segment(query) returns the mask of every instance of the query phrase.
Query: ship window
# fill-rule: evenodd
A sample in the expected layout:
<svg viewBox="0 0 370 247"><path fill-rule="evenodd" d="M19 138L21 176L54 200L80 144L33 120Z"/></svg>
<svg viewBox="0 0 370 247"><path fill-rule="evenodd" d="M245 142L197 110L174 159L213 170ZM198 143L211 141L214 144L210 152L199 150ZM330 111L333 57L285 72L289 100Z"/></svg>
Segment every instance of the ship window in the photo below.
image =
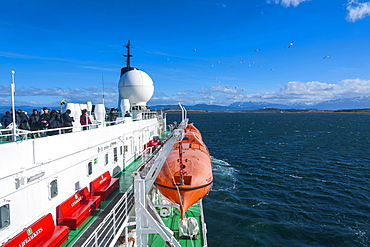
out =
<svg viewBox="0 0 370 247"><path fill-rule="evenodd" d="M113 151L114 151L114 161L117 162L118 160L117 151L117 147L115 147Z"/></svg>
<svg viewBox="0 0 370 247"><path fill-rule="evenodd" d="M123 146L120 146L120 155L124 154L123 153Z"/></svg>
<svg viewBox="0 0 370 247"><path fill-rule="evenodd" d="M87 166L87 172L88 176L92 174L93 170L92 172L92 162L89 162Z"/></svg>
<svg viewBox="0 0 370 247"><path fill-rule="evenodd" d="M58 194L58 192L57 179L54 179L54 180L50 182L49 187L50 191L48 192L50 192L49 197L51 199L57 196Z"/></svg>
<svg viewBox="0 0 370 247"><path fill-rule="evenodd" d="M105 154L105 165L107 165L109 163L108 154L109 153Z"/></svg>
<svg viewBox="0 0 370 247"><path fill-rule="evenodd" d="M81 189L80 184L80 183L78 180L75 184L75 191L79 191Z"/></svg>
<svg viewBox="0 0 370 247"><path fill-rule="evenodd" d="M4 228L10 225L10 215L9 204L6 204L0 207L0 229Z"/></svg>

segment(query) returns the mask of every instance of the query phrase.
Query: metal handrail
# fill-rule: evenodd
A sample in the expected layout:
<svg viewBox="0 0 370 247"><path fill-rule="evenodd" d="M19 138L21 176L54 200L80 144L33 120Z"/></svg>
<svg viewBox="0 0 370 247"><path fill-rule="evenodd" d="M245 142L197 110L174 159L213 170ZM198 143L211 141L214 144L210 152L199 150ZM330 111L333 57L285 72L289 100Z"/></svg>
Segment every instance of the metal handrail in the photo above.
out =
<svg viewBox="0 0 370 247"><path fill-rule="evenodd" d="M104 247L109 245L116 235L120 233L123 225L127 223L129 218L129 213L134 205L133 186L132 184L127 191L126 191L122 197L108 214L99 225L86 240L80 247L89 246L100 246Z"/></svg>
<svg viewBox="0 0 370 247"><path fill-rule="evenodd" d="M134 205L134 198L133 183L109 213L103 220L99 225L81 246L94 246L98 247L103 246L109 246L112 241L114 241L116 236L128 225L129 213ZM152 162L151 157L142 159L142 166ZM157 152L152 152L148 155L153 157L157 155ZM147 152L147 149L140 154L143 155Z"/></svg>

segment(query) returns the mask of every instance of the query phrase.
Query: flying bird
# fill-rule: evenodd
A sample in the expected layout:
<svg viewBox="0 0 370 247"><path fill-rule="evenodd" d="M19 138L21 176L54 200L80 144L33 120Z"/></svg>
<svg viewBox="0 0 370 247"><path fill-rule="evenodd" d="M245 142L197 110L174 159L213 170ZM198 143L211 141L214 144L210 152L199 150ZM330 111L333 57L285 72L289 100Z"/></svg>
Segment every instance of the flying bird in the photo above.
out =
<svg viewBox="0 0 370 247"><path fill-rule="evenodd" d="M329 59L334 57L332 56L326 56L322 58L324 59L329 58Z"/></svg>
<svg viewBox="0 0 370 247"><path fill-rule="evenodd" d="M198 51L196 50L198 49L193 49L194 52Z"/></svg>
<svg viewBox="0 0 370 247"><path fill-rule="evenodd" d="M260 51L260 49L256 49L253 51Z"/></svg>
<svg viewBox="0 0 370 247"><path fill-rule="evenodd" d="M291 48L289 47L293 46L294 42L293 40L289 45L288 48Z"/></svg>
<svg viewBox="0 0 370 247"><path fill-rule="evenodd" d="M275 70L275 68L271 68L270 70Z"/></svg>

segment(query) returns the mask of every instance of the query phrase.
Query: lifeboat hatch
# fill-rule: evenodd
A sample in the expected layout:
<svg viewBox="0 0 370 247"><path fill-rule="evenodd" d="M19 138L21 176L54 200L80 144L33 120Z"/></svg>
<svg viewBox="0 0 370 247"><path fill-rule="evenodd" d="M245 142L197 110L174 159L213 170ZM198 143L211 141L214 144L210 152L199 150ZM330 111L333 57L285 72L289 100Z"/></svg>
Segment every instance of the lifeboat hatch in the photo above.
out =
<svg viewBox="0 0 370 247"><path fill-rule="evenodd" d="M192 176L188 175L184 175L183 177L184 183L183 185L191 185ZM181 183L180 174L176 174L174 177L176 185L181 185Z"/></svg>

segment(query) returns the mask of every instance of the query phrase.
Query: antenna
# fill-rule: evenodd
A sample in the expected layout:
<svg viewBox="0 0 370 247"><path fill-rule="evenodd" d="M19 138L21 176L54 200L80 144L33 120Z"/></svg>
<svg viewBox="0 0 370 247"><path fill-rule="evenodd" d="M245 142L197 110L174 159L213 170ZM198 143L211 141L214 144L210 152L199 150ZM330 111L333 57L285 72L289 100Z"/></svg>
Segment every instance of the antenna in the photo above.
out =
<svg viewBox="0 0 370 247"><path fill-rule="evenodd" d="M102 80L103 92L102 99L102 103L104 106L104 102L105 98L104 100L105 95L103 94L105 94L104 81L103 74L102 76Z"/></svg>
<svg viewBox="0 0 370 247"><path fill-rule="evenodd" d="M127 50L127 55L123 55L123 56L128 58L127 59L126 67L129 68L131 67L130 63L130 59L132 56L130 53L130 49L132 46L130 44L130 40L128 40L128 42L126 46Z"/></svg>
<svg viewBox="0 0 370 247"><path fill-rule="evenodd" d="M14 100L15 94L15 86L14 82L15 72L14 70L11 70L12 77L11 78L11 90L12 108L12 115L13 119L12 126L12 142L15 142L16 140L16 127L15 110L15 98Z"/></svg>

